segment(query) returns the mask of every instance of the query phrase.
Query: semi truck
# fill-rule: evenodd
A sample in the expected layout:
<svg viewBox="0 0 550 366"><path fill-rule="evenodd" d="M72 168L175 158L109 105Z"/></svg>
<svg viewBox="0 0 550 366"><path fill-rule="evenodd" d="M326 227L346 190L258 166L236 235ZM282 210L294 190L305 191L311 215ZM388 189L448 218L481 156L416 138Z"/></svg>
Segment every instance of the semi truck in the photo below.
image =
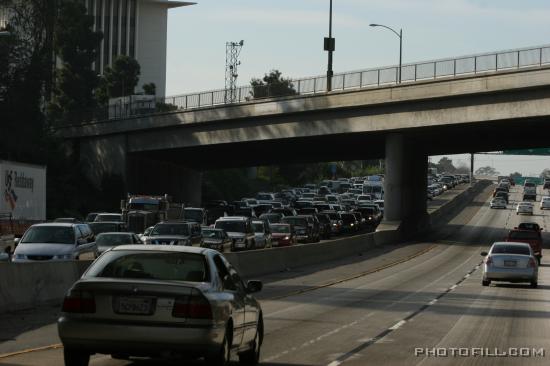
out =
<svg viewBox="0 0 550 366"><path fill-rule="evenodd" d="M176 220L183 219L184 215L184 205L180 203L176 203L172 202L171 197L166 194L162 196L146 195L130 195L126 199L121 201L121 210L123 215L123 219L127 226L128 230L137 234L142 233L149 227L154 225L159 222L167 220Z"/></svg>
<svg viewBox="0 0 550 366"><path fill-rule="evenodd" d="M36 223L46 221L46 167L41 165L35 165L17 162L0 160L0 179L2 188L0 194L0 252L10 253L14 248L14 238L20 238L28 227Z"/></svg>

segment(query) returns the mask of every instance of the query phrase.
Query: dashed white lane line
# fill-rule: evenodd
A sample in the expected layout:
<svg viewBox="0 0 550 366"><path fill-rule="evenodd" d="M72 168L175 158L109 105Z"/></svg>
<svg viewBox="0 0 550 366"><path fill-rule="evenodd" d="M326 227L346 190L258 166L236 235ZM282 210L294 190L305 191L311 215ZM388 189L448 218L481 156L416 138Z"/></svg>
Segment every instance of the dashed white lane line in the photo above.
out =
<svg viewBox="0 0 550 366"><path fill-rule="evenodd" d="M391 327L387 329L393 330L396 330L400 328L400 327L406 323L406 321L404 320L402 320L400 321Z"/></svg>

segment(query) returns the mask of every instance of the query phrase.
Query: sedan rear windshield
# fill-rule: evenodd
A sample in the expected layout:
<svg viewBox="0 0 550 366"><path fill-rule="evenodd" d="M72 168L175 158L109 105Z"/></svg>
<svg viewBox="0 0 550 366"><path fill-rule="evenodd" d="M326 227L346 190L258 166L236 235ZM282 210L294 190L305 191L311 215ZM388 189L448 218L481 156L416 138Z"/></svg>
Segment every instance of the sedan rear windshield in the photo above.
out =
<svg viewBox="0 0 550 366"><path fill-rule="evenodd" d="M518 240L535 240L539 239L539 233L534 231L511 231L509 235L509 239Z"/></svg>
<svg viewBox="0 0 550 366"><path fill-rule="evenodd" d="M218 229L222 229L229 233L230 232L238 232L242 233L247 231L245 223L242 221L218 221L214 226Z"/></svg>
<svg viewBox="0 0 550 366"><path fill-rule="evenodd" d="M303 218L290 217L286 217L282 220L286 223L292 224L296 226L298 226L307 227L308 225L307 219Z"/></svg>
<svg viewBox="0 0 550 366"><path fill-rule="evenodd" d="M24 235L20 243L30 244L35 243L43 243L66 244L75 244L75 236L74 231L72 227L62 226L36 226L28 229L28 230Z"/></svg>
<svg viewBox="0 0 550 366"><path fill-rule="evenodd" d="M156 224L151 233L152 236L167 235L180 235L185 236L189 235L188 224Z"/></svg>
<svg viewBox="0 0 550 366"><path fill-rule="evenodd" d="M174 252L134 252L119 250L115 250L107 253L100 257L91 267L84 276L86 278L97 277L118 278L180 281L203 282L209 281L209 274L207 265L204 256L199 254Z"/></svg>
<svg viewBox="0 0 550 366"><path fill-rule="evenodd" d="M492 254L512 254L529 255L531 254L529 248L529 247L517 245L497 245L493 247Z"/></svg>
<svg viewBox="0 0 550 366"><path fill-rule="evenodd" d="M133 242L131 234L99 234L96 239L96 244L99 246L115 246L127 244L133 244Z"/></svg>
<svg viewBox="0 0 550 366"><path fill-rule="evenodd" d="M290 233L290 225L271 225L270 228L272 233Z"/></svg>

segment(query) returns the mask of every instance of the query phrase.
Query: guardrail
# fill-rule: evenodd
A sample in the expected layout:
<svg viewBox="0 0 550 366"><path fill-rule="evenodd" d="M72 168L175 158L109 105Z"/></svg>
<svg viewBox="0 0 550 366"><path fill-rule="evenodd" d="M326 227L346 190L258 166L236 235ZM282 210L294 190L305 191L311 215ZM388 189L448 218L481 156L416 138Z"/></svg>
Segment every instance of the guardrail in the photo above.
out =
<svg viewBox="0 0 550 366"><path fill-rule="evenodd" d="M239 86L232 94L229 90L222 89L158 98L152 96L150 100L133 101L129 96L127 101L121 101L106 107L84 112L78 117L83 121L90 122L98 122L109 121L176 111L183 111L199 108L242 103L260 99L326 93L326 75L291 80L286 84ZM507 71L531 67L541 67L550 65L550 45L510 50L407 64L402 65L402 84L407 84L423 81L494 72ZM398 66L368 69L336 74L332 78L332 90L337 91L398 85Z"/></svg>

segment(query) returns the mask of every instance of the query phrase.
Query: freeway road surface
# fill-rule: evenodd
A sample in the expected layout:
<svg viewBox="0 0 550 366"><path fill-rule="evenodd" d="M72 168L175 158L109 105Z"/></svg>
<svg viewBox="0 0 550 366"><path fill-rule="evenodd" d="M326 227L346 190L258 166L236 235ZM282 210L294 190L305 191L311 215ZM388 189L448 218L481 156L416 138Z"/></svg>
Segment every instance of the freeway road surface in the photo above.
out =
<svg viewBox="0 0 550 366"><path fill-rule="evenodd" d="M369 365L513 365L548 365L550 360L550 261L543 257L539 275L539 288L533 289L527 284L481 286L480 252L488 248L493 241L501 240L509 229L524 221L536 221L545 228L550 228L550 212L541 212L537 205L533 216L517 216L512 205L520 199L520 188L513 188L510 205L505 211L488 209L489 188L439 232L423 242L393 246L376 255L367 255L310 270L266 277L265 291L259 295L264 313L266 334L262 351L262 364L275 366L292 365L350 366ZM62 349L50 348L0 358L1 365L62 365ZM104 355L95 355L90 364L96 366L201 364L196 362L171 363L158 360L116 360ZM525 348L532 353L531 357L486 357L466 355L473 346L491 354L508 351L515 352L515 348ZM54 324L40 328L39 336L48 344L58 343ZM24 349L25 333L16 337L15 344ZM434 357L436 346L440 355L457 351L456 357ZM550 238L545 232L545 242ZM541 356L540 347L546 353Z"/></svg>

